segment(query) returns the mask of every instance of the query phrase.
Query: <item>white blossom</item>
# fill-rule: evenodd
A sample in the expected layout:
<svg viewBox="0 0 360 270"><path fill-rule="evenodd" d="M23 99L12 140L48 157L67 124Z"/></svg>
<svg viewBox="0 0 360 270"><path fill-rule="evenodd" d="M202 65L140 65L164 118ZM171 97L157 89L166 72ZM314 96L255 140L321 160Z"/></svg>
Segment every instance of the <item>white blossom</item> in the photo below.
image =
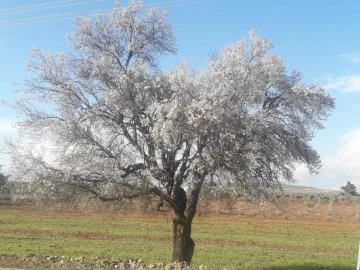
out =
<svg viewBox="0 0 360 270"><path fill-rule="evenodd" d="M316 172L320 165L319 155L309 144L315 133L321 127L335 101L318 85L307 85L303 83L299 72L288 73L281 56L271 53L273 45L255 31L250 31L249 38L227 45L218 55L211 58L206 69L198 71L187 61L167 71L160 71L158 64L160 55L175 52L175 40L166 14L155 8L147 11L140 1L133 1L125 8L116 5L110 14L98 14L95 19L83 17L77 20L75 32L69 37L74 50L69 53L46 53L36 50L28 67L35 75L26 81L25 93L28 99L13 104L24 117L18 124L27 137L40 141L52 141L52 163L40 155L34 155L31 149L13 148L15 176L35 178L40 177L76 185L105 200L111 196L117 199L152 193L166 200L176 209L175 201L176 193L181 186L191 186L194 197L211 174L226 175L250 192L265 192L269 189L279 187L282 181L292 181L292 172L296 163L305 163L311 172ZM189 215L195 213L197 203L194 199L195 207L189 203ZM104 187L112 187L111 192L102 193ZM25 168L17 171L23 164Z"/></svg>

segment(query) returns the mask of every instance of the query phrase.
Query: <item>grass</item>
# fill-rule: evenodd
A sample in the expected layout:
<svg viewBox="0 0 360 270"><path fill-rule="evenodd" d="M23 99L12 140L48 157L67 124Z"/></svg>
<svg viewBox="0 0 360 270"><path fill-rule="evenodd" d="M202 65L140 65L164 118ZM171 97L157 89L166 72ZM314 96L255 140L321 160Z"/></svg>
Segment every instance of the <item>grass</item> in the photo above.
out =
<svg viewBox="0 0 360 270"><path fill-rule="evenodd" d="M357 250L360 237L360 224L355 222L350 223L254 218L235 216L196 217L193 227L193 237L196 243L195 255L192 262L196 265L205 265L210 267L223 268L252 269L331 269L348 270L356 268ZM24 209L12 209L0 208L0 252L22 256L30 253L37 254L75 257L134 258L141 258L148 262L169 262L171 257L172 245L171 241L172 225L171 217L163 214L145 215L123 215L111 213L54 212Z"/></svg>

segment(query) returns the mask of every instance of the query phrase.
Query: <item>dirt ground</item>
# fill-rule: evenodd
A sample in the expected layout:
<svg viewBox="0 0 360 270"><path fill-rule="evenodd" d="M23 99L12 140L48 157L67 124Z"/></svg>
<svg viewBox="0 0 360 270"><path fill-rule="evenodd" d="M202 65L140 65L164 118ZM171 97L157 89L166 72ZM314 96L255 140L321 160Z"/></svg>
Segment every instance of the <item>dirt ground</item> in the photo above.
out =
<svg viewBox="0 0 360 270"><path fill-rule="evenodd" d="M258 218L284 219L297 220L343 222L360 222L360 203L323 200L283 200L276 203L265 202L257 204L242 201L234 203L229 207L228 203L220 202L215 202L211 203L205 207L201 206L198 212L199 215L207 215L211 216L224 215L233 215Z"/></svg>

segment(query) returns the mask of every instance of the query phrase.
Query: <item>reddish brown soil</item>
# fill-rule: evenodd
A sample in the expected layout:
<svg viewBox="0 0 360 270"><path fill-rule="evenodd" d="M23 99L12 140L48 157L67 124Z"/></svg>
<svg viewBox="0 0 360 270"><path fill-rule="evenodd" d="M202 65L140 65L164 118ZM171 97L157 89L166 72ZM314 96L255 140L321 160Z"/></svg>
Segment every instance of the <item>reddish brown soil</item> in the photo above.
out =
<svg viewBox="0 0 360 270"><path fill-rule="evenodd" d="M277 202L275 205L271 203L267 202L259 204L254 204L240 201L236 203L229 209L225 203L218 202L214 202L207 206L200 206L198 213L199 215L214 216L218 215L222 216L226 215L237 216L256 218L275 219L288 219L293 220L320 221L343 222L360 222L360 203L348 202L323 201L317 200L289 200L287 201Z"/></svg>

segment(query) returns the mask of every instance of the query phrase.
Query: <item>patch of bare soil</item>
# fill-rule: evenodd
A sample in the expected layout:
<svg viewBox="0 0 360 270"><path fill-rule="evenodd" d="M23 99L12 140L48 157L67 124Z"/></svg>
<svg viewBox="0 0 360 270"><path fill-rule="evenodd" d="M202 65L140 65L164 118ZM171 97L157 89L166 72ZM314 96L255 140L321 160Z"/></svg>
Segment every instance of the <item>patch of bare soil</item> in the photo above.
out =
<svg viewBox="0 0 360 270"><path fill-rule="evenodd" d="M200 206L199 215L207 215L212 216L223 215L240 216L254 218L302 220L311 221L349 222L354 223L360 222L360 203L319 200L290 200L288 201L281 201L274 204L269 202L265 202L257 204L242 201L234 202L230 207L222 202L211 202L206 208Z"/></svg>

